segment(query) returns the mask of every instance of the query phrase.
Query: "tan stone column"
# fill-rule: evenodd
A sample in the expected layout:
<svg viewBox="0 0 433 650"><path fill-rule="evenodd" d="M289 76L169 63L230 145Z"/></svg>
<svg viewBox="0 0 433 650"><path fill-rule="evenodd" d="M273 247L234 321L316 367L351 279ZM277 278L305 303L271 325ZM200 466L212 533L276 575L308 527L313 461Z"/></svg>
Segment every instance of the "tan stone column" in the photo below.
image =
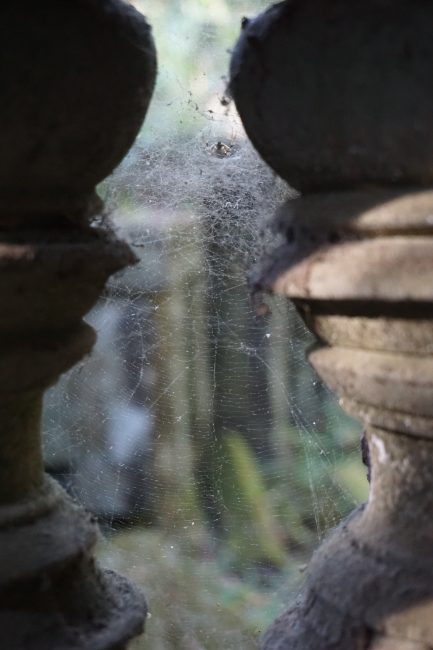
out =
<svg viewBox="0 0 433 650"><path fill-rule="evenodd" d="M1 92L0 113L0 592L0 646L6 650L120 650L130 638L141 631L145 615L145 600L125 579L97 567L91 553L98 535L95 521L44 474L40 438L40 417L44 389L92 349L96 333L81 320L97 299L109 275L135 261L131 250L103 225L94 223L103 210L94 188L125 155L141 125L151 95L155 74L155 54L149 27L139 14L120 0L41 0L4 3L0 9Z"/></svg>
<svg viewBox="0 0 433 650"><path fill-rule="evenodd" d="M277 620L264 637L265 650L427 650L433 647L433 191L433 88L430 77L433 66L433 4L420 1L365 0L362 4L353 0L292 0L278 4L246 26L232 59L232 91L248 133L267 163L304 194L283 207L275 220L285 242L265 264L257 287L290 297L321 343L310 355L311 364L340 397L342 406L365 422L372 464L372 480L369 501L333 531L313 557L303 591L294 606Z"/></svg>

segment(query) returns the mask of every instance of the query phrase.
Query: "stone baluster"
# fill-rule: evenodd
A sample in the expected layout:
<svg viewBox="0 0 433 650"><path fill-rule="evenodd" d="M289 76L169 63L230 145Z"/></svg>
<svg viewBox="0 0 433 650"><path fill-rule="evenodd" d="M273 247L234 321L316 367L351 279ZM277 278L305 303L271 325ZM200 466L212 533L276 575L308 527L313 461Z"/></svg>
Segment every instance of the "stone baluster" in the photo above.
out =
<svg viewBox="0 0 433 650"><path fill-rule="evenodd" d="M145 116L155 78L155 52L148 24L133 8L120 0L25 0L4 3L0 9L1 88L0 117L0 348L0 647L9 650L119 650L142 629L146 610L143 596L123 578L98 567L91 553L97 537L97 523L44 473L41 449L40 422L43 393L65 371L91 350L96 334L81 319L97 300L109 275L135 261L131 250L101 223L102 206L94 187L118 164L131 145Z"/></svg>
<svg viewBox="0 0 433 650"><path fill-rule="evenodd" d="M265 160L303 195L283 206L275 221L285 241L264 265L258 287L290 297L320 342L309 358L316 370L340 397L342 406L365 423L372 467L369 500L329 535L312 559L305 585L296 603L274 623L263 639L266 650L426 650L433 647L433 191L433 87L431 83L433 4L419 0L289 0L275 5L255 20L247 21L232 60L231 89L248 134Z"/></svg>

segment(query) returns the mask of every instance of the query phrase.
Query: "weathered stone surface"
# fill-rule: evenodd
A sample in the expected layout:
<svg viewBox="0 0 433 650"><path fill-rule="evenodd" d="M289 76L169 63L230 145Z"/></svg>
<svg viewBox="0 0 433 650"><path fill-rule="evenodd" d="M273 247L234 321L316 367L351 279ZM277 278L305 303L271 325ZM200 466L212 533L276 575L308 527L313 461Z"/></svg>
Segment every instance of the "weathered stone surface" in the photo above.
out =
<svg viewBox="0 0 433 650"><path fill-rule="evenodd" d="M417 437L431 438L433 429L433 418L411 415L403 411L386 409L382 406L378 408L353 399L345 398L340 398L340 404L345 411L357 418L362 420L365 424L391 431L403 432L406 435L411 435Z"/></svg>
<svg viewBox="0 0 433 650"><path fill-rule="evenodd" d="M433 182L432 129L433 88L428 80L433 61L433 42L429 34L433 16L433 4L422 1L285 0L246 25L233 56L230 86L248 135L266 161L293 186L308 194L288 202L275 217L275 226L283 240L254 279L256 289L280 293L294 300L306 322L322 341L309 357L317 371L340 396L343 407L365 421L372 467L369 501L332 532L313 557L303 590L294 606L280 617L264 635L265 650L426 650L433 647L433 517L433 397L433 195L427 188Z"/></svg>
<svg viewBox="0 0 433 650"><path fill-rule="evenodd" d="M423 0L366 0L362 2L338 0L287 0L271 7L256 19L248 22L237 45L232 59L230 87L249 137L268 164L297 189L304 191L332 190L373 185L430 185L433 180L433 132L432 128L433 92L429 79L433 58L433 46L430 29L433 19L433 5Z"/></svg>
<svg viewBox="0 0 433 650"><path fill-rule="evenodd" d="M128 640L142 630L147 609L142 595L124 579L97 566L92 555L98 532L95 521L43 473L40 433L40 420L43 392L64 372L91 350L96 333L81 320L100 295L108 276L136 260L130 249L106 228L93 225L89 219L103 209L94 187L123 157L139 130L151 96L155 75L155 53L150 29L142 16L122 0L41 0L36 3L25 0L19 3L4 3L0 9L0 47L2 54L2 101L0 105L0 237L0 491L0 612L1 646L8 650L123 650Z"/></svg>
<svg viewBox="0 0 433 650"><path fill-rule="evenodd" d="M397 302L407 300L427 303L433 298L433 223L431 210L432 192L415 192L407 194L377 190L373 193L345 192L312 196L289 201L281 209L277 217L277 227L288 242L276 252L262 281L265 286L296 299L375 301Z"/></svg>
<svg viewBox="0 0 433 650"><path fill-rule="evenodd" d="M392 410L399 410L408 414L433 418L433 356L424 357L368 351L338 347L319 349L311 353L309 359L318 372L338 395L354 399L367 404Z"/></svg>
<svg viewBox="0 0 433 650"><path fill-rule="evenodd" d="M94 196L94 186L112 171L129 149L140 127L152 93L155 73L155 52L149 28L142 16L123 0L80 0L72 3L67 0L46 0L36 3L26 0L22 2L4 2L0 9L0 43L5 56L2 68L2 88L0 149L8 154L0 161L0 215L25 215L27 225L32 220L44 221L64 216L81 219L101 206Z"/></svg>
<svg viewBox="0 0 433 650"><path fill-rule="evenodd" d="M63 490L50 479L45 478L43 486L14 507L0 509L0 623L3 639L7 639L10 650L30 650L44 648L48 650L89 650L113 648L141 630L145 606L143 597L125 580L99 568L89 554L97 539L98 529L92 517L81 508L65 497Z"/></svg>
<svg viewBox="0 0 433 650"><path fill-rule="evenodd" d="M386 300L393 302L408 300L423 302L430 301L433 297L433 237L408 237L396 236L387 238L383 237L355 242L346 242L337 247L322 247L295 265L286 273L280 274L274 284L276 291L297 298L308 298L320 300ZM370 260L370 265L365 264L366 259Z"/></svg>
<svg viewBox="0 0 433 650"><path fill-rule="evenodd" d="M431 319L425 318L414 319L406 318L379 317L375 318L331 315L308 314L309 322L311 327L322 340L330 345L339 345L346 348L360 348L366 350L378 350L386 352L399 352L422 356L433 354L433 323Z"/></svg>
<svg viewBox="0 0 433 650"><path fill-rule="evenodd" d="M331 650L350 650L360 648L373 649L372 637L377 633L430 646L433 633L432 618L433 577L430 553L433 536L431 518L420 527L419 523L432 506L433 487L430 469L433 450L433 442L412 440L372 428L368 433L372 465L372 488L367 505L360 508L334 531L317 551L310 564L305 588L297 607L282 615L265 636L264 643L266 648Z"/></svg>
<svg viewBox="0 0 433 650"><path fill-rule="evenodd" d="M290 227L304 228L308 231L324 232L335 236L342 236L351 234L353 238L359 235L368 236L387 236L398 234L433 234L433 216L431 210L433 192L429 190L421 190L414 188L396 189L373 187L366 190L320 192L303 196L301 200L289 200L281 207L277 219L281 232L287 232Z"/></svg>
<svg viewBox="0 0 433 650"><path fill-rule="evenodd" d="M374 639L374 641L371 646L371 650L429 650L429 647L423 643L402 640L394 637L379 637Z"/></svg>

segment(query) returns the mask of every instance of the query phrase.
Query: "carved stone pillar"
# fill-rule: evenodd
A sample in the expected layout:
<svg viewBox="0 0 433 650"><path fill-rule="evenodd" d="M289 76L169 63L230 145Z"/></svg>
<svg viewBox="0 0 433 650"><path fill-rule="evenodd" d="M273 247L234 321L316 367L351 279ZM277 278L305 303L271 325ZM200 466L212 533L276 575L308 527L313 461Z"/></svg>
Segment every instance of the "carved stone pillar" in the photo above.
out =
<svg viewBox="0 0 433 650"><path fill-rule="evenodd" d="M330 535L313 557L304 589L293 607L275 622L263 639L266 650L427 650L433 646L433 192L428 189L433 184L433 87L430 80L433 63L433 4L419 0L286 0L246 25L233 57L231 89L248 134L269 165L304 194L283 207L276 220L285 241L263 270L258 287L290 296L321 343L309 356L317 371L341 398L342 406L365 422L372 464L372 481L368 503L357 510Z"/></svg>
<svg viewBox="0 0 433 650"><path fill-rule="evenodd" d="M6 650L121 650L129 638L141 631L145 615L144 599L124 578L98 568L91 552L98 535L95 521L44 474L40 438L40 416L44 390L64 372L91 350L96 334L81 319L97 299L109 275L135 260L131 251L106 228L93 222L103 209L94 188L125 155L140 128L151 95L155 74L155 53L149 27L139 14L120 0L28 0L4 3L0 10L1 87L0 120L0 402L0 646Z"/></svg>

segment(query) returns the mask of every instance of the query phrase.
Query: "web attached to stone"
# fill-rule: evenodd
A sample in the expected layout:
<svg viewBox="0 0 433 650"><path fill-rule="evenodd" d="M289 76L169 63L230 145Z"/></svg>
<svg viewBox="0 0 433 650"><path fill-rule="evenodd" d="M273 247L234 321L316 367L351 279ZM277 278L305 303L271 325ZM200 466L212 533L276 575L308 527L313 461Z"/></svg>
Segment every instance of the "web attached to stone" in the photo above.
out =
<svg viewBox="0 0 433 650"><path fill-rule="evenodd" d="M156 0L140 5L154 26L160 61L159 80L152 106L140 137L125 161L100 190L107 206L107 217L118 235L128 240L137 257L137 264L114 278L87 319L99 335L93 354L61 379L45 398L44 435L46 466L78 500L99 517L104 535L100 549L105 561L125 572L146 589L151 605L151 647L212 647L216 637L220 647L252 647L259 632L287 602L284 593L297 587L306 561L315 545L362 497L367 487L359 456L359 429L342 411L306 361L306 351L315 342L292 306L283 298L252 295L247 276L278 237L269 225L276 208L294 193L261 160L248 141L226 90L227 50L234 43L242 16L262 9L267 2L167 2ZM169 623L162 612L170 599L174 602ZM182 584L191 589L185 603L177 592ZM226 625L220 622L228 610Z"/></svg>

